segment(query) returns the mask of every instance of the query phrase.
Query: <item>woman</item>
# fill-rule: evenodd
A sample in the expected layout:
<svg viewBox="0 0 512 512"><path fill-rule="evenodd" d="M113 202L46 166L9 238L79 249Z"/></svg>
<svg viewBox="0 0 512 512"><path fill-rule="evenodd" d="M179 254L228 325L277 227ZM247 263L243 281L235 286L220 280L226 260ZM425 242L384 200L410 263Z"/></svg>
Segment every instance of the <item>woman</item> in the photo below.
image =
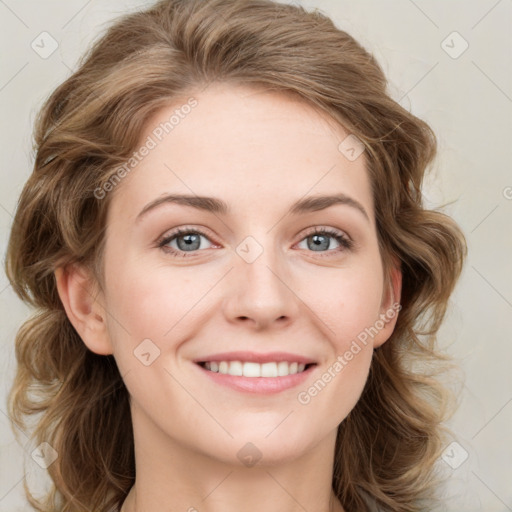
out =
<svg viewBox="0 0 512 512"><path fill-rule="evenodd" d="M13 423L23 427L26 415L43 412L33 433L55 487L41 503L27 495L38 511L256 510L287 511L431 510L435 503L435 463L443 448L448 393L433 376L444 356L436 352L435 339L467 252L462 232L448 215L422 207L422 178L437 149L431 128L388 97L385 77L374 58L323 14L265 0L164 0L147 10L121 18L93 47L78 71L56 89L43 108L36 125L37 154L34 171L22 192L11 234L5 269L19 297L37 307L36 315L22 326L16 340L18 371L8 402Z"/></svg>

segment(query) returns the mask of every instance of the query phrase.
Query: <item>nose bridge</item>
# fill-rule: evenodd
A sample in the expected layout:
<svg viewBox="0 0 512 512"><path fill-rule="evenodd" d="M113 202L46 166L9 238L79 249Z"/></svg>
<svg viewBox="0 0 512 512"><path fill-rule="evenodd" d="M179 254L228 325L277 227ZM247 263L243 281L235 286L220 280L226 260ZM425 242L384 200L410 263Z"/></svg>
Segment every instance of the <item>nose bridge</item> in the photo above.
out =
<svg viewBox="0 0 512 512"><path fill-rule="evenodd" d="M232 318L237 317L249 318L260 324L268 323L283 317L291 317L297 311L296 298L290 288L290 274L280 250L272 232L253 236L247 236L235 249L234 267L230 283L228 312Z"/></svg>

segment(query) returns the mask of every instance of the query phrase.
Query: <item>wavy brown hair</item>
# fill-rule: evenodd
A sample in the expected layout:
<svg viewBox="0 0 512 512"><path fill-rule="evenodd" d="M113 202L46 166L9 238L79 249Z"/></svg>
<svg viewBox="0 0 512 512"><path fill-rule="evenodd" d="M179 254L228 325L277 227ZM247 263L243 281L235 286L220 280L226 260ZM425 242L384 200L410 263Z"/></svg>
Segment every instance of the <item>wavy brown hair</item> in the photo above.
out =
<svg viewBox="0 0 512 512"><path fill-rule="evenodd" d="M424 174L436 156L436 137L428 125L395 102L387 91L387 80L373 56L321 12L264 0L165 0L144 11L123 16L94 43L74 73L53 92L40 111L35 126L35 166L21 194L10 237L5 270L17 295L37 310L21 327L16 338L17 373L7 401L12 425L26 430L30 415L39 414L31 436L37 443L48 442L59 454L48 470L53 485L43 499L36 500L24 481L27 497L34 509L47 512L104 511L120 506L135 480L134 446L128 393L112 355L99 355L88 350L68 319L56 289L55 269L74 262L89 266L103 286L102 257L106 217L112 193L99 200L94 194L132 154L149 117L169 102L201 90L215 82L257 86L298 95L309 104L325 112L363 142L373 191L378 239L387 280L393 260L400 263L403 275L400 313L392 337L374 352L368 380L357 404L338 429L332 487L346 510L366 512L368 496L383 510L410 512L430 509L438 483L436 462L443 447L451 393L439 378L439 369L450 360L438 350L436 338L467 252L464 236L455 222L442 211L425 209L421 191Z"/></svg>

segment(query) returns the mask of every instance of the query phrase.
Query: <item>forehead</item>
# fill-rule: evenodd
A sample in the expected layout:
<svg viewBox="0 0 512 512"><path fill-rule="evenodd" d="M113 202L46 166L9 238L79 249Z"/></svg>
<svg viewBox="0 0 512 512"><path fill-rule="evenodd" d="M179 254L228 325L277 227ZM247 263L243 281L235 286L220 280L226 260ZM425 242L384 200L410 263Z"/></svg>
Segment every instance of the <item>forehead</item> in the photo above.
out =
<svg viewBox="0 0 512 512"><path fill-rule="evenodd" d="M270 214L273 204L287 205L305 196L331 194L340 192L352 196L364 205L369 214L374 211L364 153L354 160L347 159L339 144L350 134L327 114L315 108L296 95L254 87L223 84L211 84L203 91L174 101L154 114L144 127L137 150L145 145L151 148L116 188L111 207L113 215L122 210L125 216L133 217L150 201L167 193L194 194L221 198L240 212L246 207L265 206Z"/></svg>

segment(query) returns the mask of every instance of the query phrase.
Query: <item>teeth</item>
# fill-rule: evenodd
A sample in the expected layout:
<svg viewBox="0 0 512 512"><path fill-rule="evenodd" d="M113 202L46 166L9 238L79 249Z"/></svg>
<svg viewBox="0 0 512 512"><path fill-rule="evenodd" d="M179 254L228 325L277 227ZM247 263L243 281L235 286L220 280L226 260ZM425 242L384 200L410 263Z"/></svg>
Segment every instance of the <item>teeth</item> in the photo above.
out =
<svg viewBox="0 0 512 512"><path fill-rule="evenodd" d="M261 365L257 363L251 362L246 362L244 363L243 364L243 376L248 377L260 377L261 375Z"/></svg>
<svg viewBox="0 0 512 512"><path fill-rule="evenodd" d="M229 375L249 377L270 377L287 376L305 371L305 364L294 362L272 362L260 364L253 362L227 361L213 362L204 363L205 368L213 372Z"/></svg>
<svg viewBox="0 0 512 512"><path fill-rule="evenodd" d="M228 373L231 375L238 376L242 376L243 374L243 363L239 361L231 361L229 364Z"/></svg>
<svg viewBox="0 0 512 512"><path fill-rule="evenodd" d="M278 376L285 376L289 374L289 364L286 362L280 362L277 364L277 368Z"/></svg>
<svg viewBox="0 0 512 512"><path fill-rule="evenodd" d="M277 369L277 365L274 361L269 363L265 363L261 365L261 376L264 377L277 377L278 375Z"/></svg>

